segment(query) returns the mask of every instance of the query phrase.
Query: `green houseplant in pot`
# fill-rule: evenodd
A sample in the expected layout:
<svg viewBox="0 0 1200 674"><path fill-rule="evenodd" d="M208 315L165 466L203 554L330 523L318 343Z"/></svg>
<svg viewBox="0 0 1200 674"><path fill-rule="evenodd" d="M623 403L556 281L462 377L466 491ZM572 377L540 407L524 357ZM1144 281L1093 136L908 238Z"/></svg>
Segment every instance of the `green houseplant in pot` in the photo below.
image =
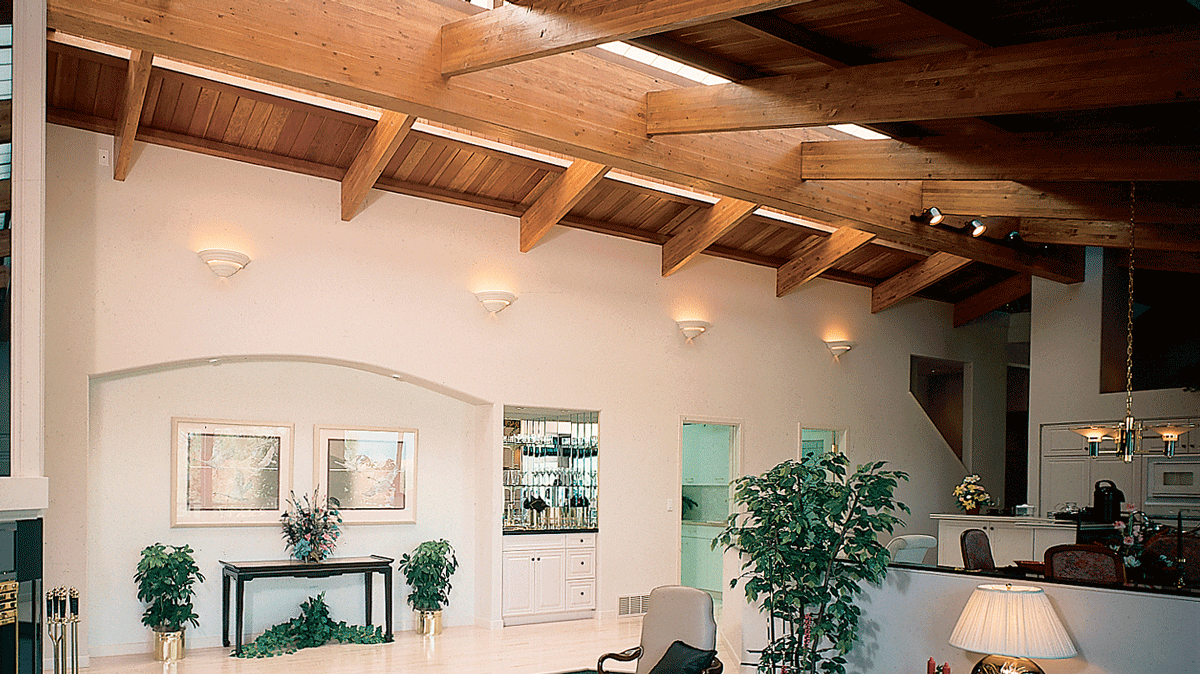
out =
<svg viewBox="0 0 1200 674"><path fill-rule="evenodd" d="M172 546L155 543L142 550L134 579L138 586L138 599L148 605L142 616L142 623L153 630L155 635L154 654L157 660L175 660L183 658L185 654L183 633L187 622L198 627L198 617L193 607L194 583L204 579L192 555L194 551L188 545Z"/></svg>
<svg viewBox="0 0 1200 674"><path fill-rule="evenodd" d="M441 614L443 606L447 604L451 587L450 578L458 566L452 545L444 539L420 543L411 554L404 554L397 564L411 590L407 600L415 612L414 631L427 635L440 634L442 627Z"/></svg>
<svg viewBox="0 0 1200 674"><path fill-rule="evenodd" d="M858 638L859 607L853 603L863 581L879 583L886 573L889 557L885 547L877 539L878 533L891 532L901 521L892 511L909 509L892 497L899 480L908 480L904 472L883 470L884 462L866 463L849 475L846 455L825 453L783 462L761 475L738 478L734 497L739 508L713 544L741 552L743 573L730 586L744 580L746 597L752 604L762 598L762 611L767 614L769 643L760 655L759 672L845 673L847 655Z"/></svg>

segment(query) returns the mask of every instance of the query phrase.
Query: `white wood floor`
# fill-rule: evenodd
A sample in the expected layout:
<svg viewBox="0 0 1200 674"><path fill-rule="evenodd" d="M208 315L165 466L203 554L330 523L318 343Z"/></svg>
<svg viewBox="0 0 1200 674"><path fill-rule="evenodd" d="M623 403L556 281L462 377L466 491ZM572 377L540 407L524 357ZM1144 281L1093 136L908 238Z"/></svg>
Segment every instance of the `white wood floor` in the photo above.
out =
<svg viewBox="0 0 1200 674"><path fill-rule="evenodd" d="M494 631L476 627L448 627L437 637L423 637L412 632L396 632L394 643L379 645L330 645L266 659L239 659L230 657L228 648L191 649L184 660L169 665L153 661L149 654L92 658L87 673L92 674L293 674L320 673L373 674L551 674L581 669L594 669L600 654L620 651L638 645L642 620L635 618L615 620L583 620L508 627ZM737 672L731 655L719 647L719 656L726 665L726 672Z"/></svg>

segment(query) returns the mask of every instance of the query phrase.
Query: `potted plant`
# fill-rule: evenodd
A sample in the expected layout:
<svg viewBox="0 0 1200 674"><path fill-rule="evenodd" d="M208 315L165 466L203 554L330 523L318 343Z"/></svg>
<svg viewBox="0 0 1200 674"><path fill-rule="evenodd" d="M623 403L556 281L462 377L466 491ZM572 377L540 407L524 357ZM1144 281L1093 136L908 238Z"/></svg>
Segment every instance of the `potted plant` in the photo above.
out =
<svg viewBox="0 0 1200 674"><path fill-rule="evenodd" d="M397 565L412 590L407 598L414 611L414 630L418 633L429 635L440 634L442 629L441 610L448 601L448 595L451 589L450 577L459 566L452 547L445 539L420 543L411 554L404 554Z"/></svg>
<svg viewBox="0 0 1200 674"><path fill-rule="evenodd" d="M752 604L762 597L762 609L768 616L769 643L760 655L759 672L845 673L846 657L857 639L859 609L853 602L863 580L878 584L886 573L889 555L876 536L903 522L891 512L909 509L891 497L899 480L908 480L904 472L882 470L884 462L864 464L847 478L848 459L842 454L826 453L781 463L760 476L745 476L736 481L735 502L740 506L713 544L741 552L743 573L729 584L731 588L744 579L746 596Z"/></svg>
<svg viewBox="0 0 1200 674"><path fill-rule="evenodd" d="M185 656L184 639L185 622L198 627L198 617L194 610L192 599L194 595L193 583L205 580L192 556L193 552L189 545L171 546L155 543L142 550L135 577L138 588L137 599L148 604L141 621L153 630L155 636L154 655L157 660L180 660Z"/></svg>
<svg viewBox="0 0 1200 674"><path fill-rule="evenodd" d="M979 484L980 478L976 473L965 477L960 485L956 486L953 490L959 508L970 515L979 514L981 506L993 504L991 496L983 486Z"/></svg>

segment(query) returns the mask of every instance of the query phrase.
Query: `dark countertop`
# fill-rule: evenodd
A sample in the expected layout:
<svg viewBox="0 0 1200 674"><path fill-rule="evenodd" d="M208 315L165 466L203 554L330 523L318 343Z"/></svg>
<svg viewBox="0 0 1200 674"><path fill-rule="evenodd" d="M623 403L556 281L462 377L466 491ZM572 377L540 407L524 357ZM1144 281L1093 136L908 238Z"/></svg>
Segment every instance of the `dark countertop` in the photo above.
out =
<svg viewBox="0 0 1200 674"><path fill-rule="evenodd" d="M598 528L567 528L545 529L506 529L503 530L503 535L551 534L566 533L598 533Z"/></svg>

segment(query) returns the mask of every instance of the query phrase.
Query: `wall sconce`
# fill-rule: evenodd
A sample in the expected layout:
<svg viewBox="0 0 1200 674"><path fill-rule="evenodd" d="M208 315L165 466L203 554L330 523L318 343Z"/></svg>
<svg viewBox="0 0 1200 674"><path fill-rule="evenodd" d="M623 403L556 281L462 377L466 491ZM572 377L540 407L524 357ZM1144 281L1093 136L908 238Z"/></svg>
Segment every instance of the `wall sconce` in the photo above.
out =
<svg viewBox="0 0 1200 674"><path fill-rule="evenodd" d="M515 294L511 292L499 290L483 291L474 293L477 298L486 310L493 315L498 313L513 303L517 298Z"/></svg>
<svg viewBox="0 0 1200 674"><path fill-rule="evenodd" d="M944 218L944 214L936 207L931 207L924 210L921 214L909 216L913 222L927 224L931 226L935 226L941 223Z"/></svg>
<svg viewBox="0 0 1200 674"><path fill-rule="evenodd" d="M855 342L844 340L828 340L824 342L829 349L836 361L839 360L841 356L850 350L856 345Z"/></svg>
<svg viewBox="0 0 1200 674"><path fill-rule="evenodd" d="M209 267L212 272L222 278L228 278L246 266L250 261L249 255L233 250L212 248L198 251L198 255Z"/></svg>
<svg viewBox="0 0 1200 674"><path fill-rule="evenodd" d="M676 322L679 328L684 335L687 343L691 343L693 339L706 331L710 327L711 323L701 320L680 320Z"/></svg>
<svg viewBox="0 0 1200 674"><path fill-rule="evenodd" d="M987 227L980 219L972 219L966 223L966 229L969 229L972 237L977 238L983 235L986 231Z"/></svg>

